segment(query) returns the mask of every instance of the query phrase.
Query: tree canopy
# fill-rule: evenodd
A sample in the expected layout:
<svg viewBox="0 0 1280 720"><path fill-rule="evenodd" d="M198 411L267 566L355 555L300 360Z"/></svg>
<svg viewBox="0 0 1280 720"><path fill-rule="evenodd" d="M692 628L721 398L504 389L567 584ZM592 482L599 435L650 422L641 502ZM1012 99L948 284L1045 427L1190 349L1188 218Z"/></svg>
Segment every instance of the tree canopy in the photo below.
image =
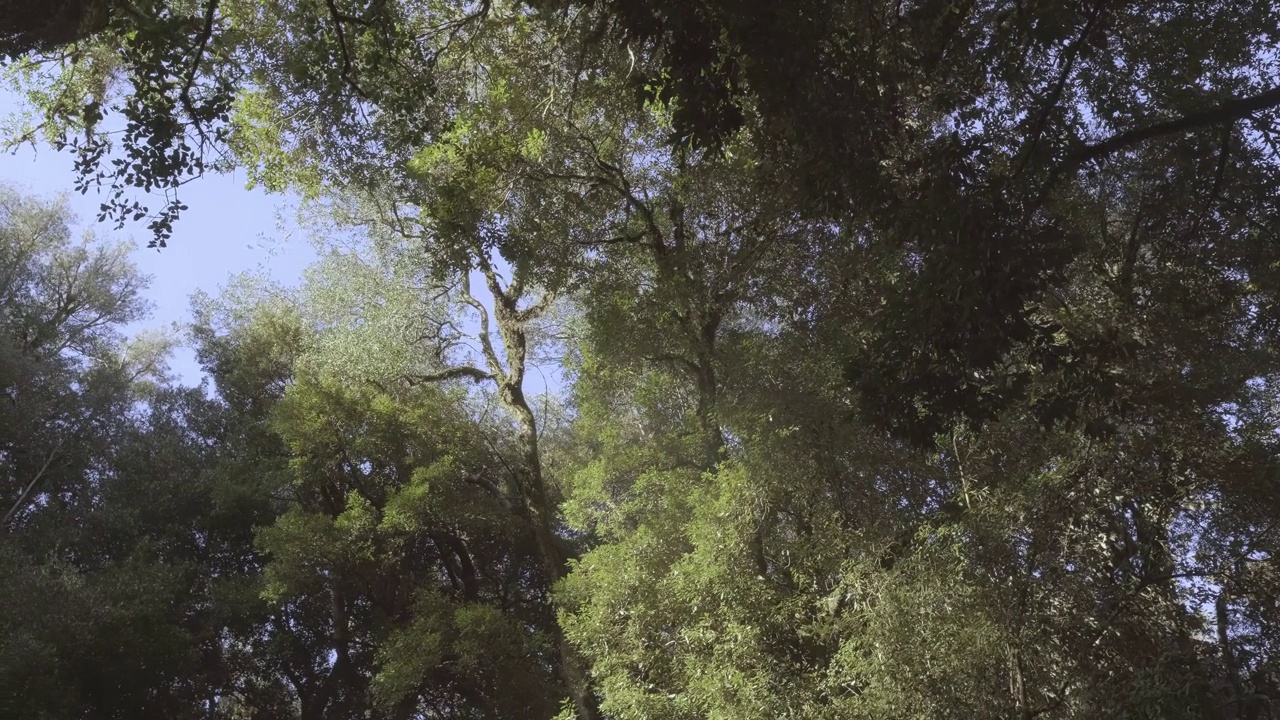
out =
<svg viewBox="0 0 1280 720"><path fill-rule="evenodd" d="M11 138L71 149L83 190L103 188L102 220L147 220L155 244L180 237L181 185L204 173L242 167L255 186L296 195L322 257L295 289L250 276L194 299L188 337L208 377L203 388L184 388L164 371L170 337L127 337L121 328L145 314L144 283L119 246L74 240L63 206L10 193L0 197L0 379L10 408L0 415L0 565L0 707L16 717L725 719L913 718L1266 718L1280 716L1280 444L1276 418L1280 338L1277 11L1272 2L774 2L163 0L63 5L54 17L15 12L0 33L10 79L28 95L29 122Z"/></svg>

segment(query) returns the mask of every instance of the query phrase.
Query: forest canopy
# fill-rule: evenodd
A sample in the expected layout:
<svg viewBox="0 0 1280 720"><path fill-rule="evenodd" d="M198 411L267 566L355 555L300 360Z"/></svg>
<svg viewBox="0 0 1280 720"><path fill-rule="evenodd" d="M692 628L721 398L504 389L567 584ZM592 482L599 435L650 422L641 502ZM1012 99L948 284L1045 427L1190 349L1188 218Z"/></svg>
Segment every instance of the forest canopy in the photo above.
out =
<svg viewBox="0 0 1280 720"><path fill-rule="evenodd" d="M1280 10L1271 2L1055 2L419 0L64 1L51 16L19 1L0 27L7 77L28 103L10 143L48 143L71 153L81 190L104 193L99 221L145 222L152 242L182 253L181 187L204 174L242 168L256 187L297 196L321 257L295 288L248 276L194 300L187 334L208 379L186 388L164 368L173 339L124 332L146 313L143 278L122 246L74 237L65 204L6 191L0 197L0 573L0 715L24 718L547 718L587 720L897 718L1267 718L1280 716L1280 534L1278 132Z"/></svg>

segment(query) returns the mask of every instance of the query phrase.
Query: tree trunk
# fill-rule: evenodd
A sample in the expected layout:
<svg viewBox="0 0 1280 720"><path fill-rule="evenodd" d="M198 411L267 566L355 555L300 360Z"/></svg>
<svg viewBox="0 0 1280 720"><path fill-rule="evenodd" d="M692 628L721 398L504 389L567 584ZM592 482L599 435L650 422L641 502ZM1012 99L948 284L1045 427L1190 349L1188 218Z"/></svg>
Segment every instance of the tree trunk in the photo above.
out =
<svg viewBox="0 0 1280 720"><path fill-rule="evenodd" d="M541 461L537 420L523 391L527 351L526 323L545 307L548 297L534 309L522 311L517 307L523 293L517 284L503 289L491 267L482 258L479 264L494 300L494 316L506 355L506 367L502 366L488 339L488 321L482 317L482 347L492 374L498 385L498 396L504 407L513 414L518 424L517 445L520 456L520 467L514 472L513 489L528 517L535 538L536 550L551 586L567 575L567 556L556 535L554 524L555 512L547 496ZM579 720L602 720L602 714L584 663L556 625L555 636L559 657L559 672L571 696ZM484 315L486 310L473 304Z"/></svg>

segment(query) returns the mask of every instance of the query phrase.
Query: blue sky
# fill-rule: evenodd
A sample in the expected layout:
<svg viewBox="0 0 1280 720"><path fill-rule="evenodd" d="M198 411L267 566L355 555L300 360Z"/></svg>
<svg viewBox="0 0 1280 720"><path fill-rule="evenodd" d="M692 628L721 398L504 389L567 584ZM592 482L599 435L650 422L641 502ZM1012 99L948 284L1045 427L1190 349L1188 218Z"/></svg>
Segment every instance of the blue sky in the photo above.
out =
<svg viewBox="0 0 1280 720"><path fill-rule="evenodd" d="M134 246L133 261L153 279L147 295L154 305L153 318L130 330L166 326L189 319L189 298L198 289L214 292L233 274L261 269L280 282L296 284L304 267L315 258L311 244L297 230L288 212L280 212L288 198L245 189L244 174L210 175L185 185L180 196L189 207L175 226L173 237L165 250L146 249L150 234L143 222L115 231L114 224L94 222L101 201L92 190L84 196L74 192L73 157L44 146L34 150L26 145L14 154L0 153L0 181L24 192L49 198L63 193L79 219L79 227L103 237L125 240ZM191 351L183 347L171 360L171 368L186 384L197 384L202 375ZM0 118L18 111L12 95L0 94Z"/></svg>

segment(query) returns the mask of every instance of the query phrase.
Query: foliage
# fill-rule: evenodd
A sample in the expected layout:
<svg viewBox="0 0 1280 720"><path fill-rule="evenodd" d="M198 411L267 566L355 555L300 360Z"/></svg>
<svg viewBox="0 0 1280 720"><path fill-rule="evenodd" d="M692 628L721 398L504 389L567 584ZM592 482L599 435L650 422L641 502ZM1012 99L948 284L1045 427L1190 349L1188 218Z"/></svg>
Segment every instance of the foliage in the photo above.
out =
<svg viewBox="0 0 1280 720"><path fill-rule="evenodd" d="M212 17L211 34L176 27L130 36L119 18L75 40L60 72L29 59L19 66L47 131L104 134L74 109L101 96L148 113L128 142L154 136L165 153L203 127L257 185L299 195L323 256L294 291L250 277L196 300L192 337L213 394L176 387L162 373L163 342L125 344L118 328L138 316L141 282L117 249L70 244L60 210L5 198L2 379L17 413L3 416L6 589L0 599L0 685L17 711L37 718L148 713L157 717L1000 718L1273 718L1280 708L1277 441L1276 75L1274 3L588 2L317 2L222 0L197 7L157 4L147 18ZM196 154L127 172L167 188ZM216 111L196 117L180 100L187 66ZM529 381L551 359L566 380L539 399ZM150 66L149 84L111 84Z"/></svg>

